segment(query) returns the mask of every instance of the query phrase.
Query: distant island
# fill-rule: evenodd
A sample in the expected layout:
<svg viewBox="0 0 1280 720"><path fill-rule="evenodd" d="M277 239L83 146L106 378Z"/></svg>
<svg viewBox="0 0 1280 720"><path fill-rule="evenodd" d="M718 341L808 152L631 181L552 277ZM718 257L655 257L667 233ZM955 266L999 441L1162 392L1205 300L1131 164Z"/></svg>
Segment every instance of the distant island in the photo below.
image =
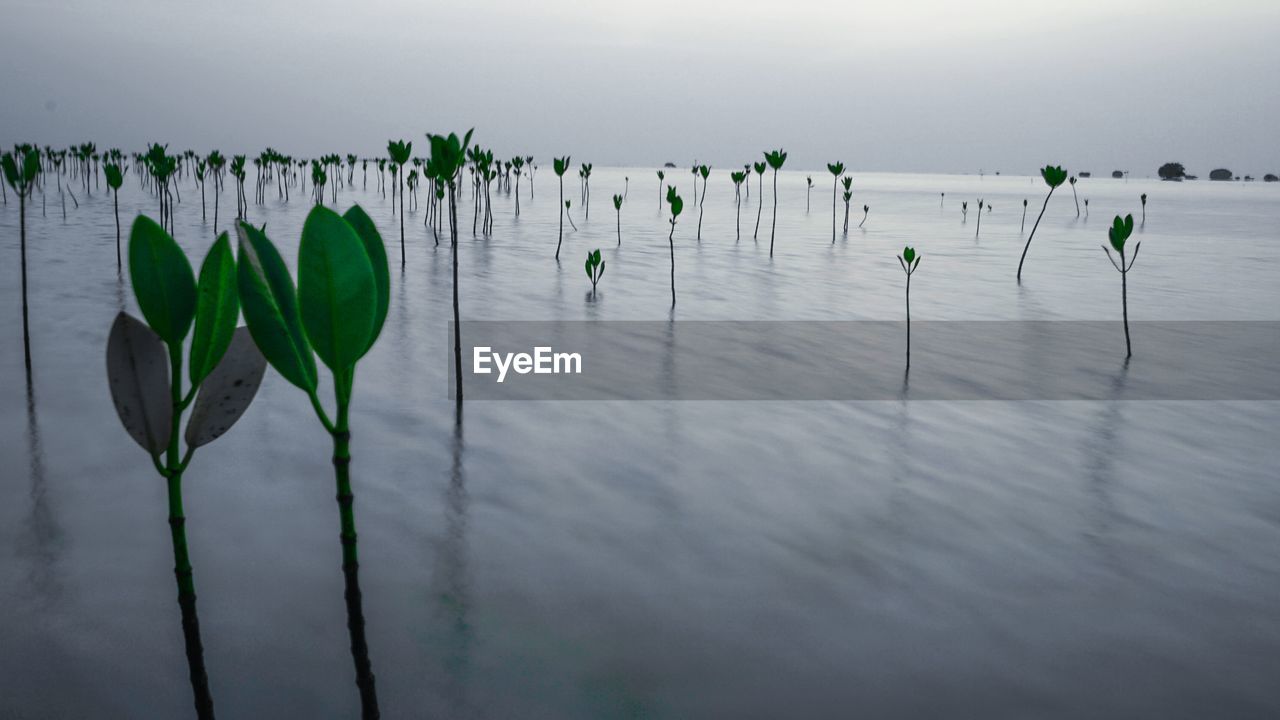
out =
<svg viewBox="0 0 1280 720"><path fill-rule="evenodd" d="M1229 181L1233 179L1233 173L1228 169L1218 168L1220 169L1214 169L1210 174L1210 180L1217 181Z"/></svg>

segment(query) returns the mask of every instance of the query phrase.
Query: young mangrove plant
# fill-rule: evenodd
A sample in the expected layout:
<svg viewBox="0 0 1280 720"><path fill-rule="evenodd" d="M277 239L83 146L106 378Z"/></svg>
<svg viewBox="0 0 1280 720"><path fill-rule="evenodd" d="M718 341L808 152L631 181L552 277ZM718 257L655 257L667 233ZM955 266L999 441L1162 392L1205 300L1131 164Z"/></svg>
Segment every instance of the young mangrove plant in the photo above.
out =
<svg viewBox="0 0 1280 720"><path fill-rule="evenodd" d="M845 167L843 162L827 163L827 168L833 176L832 217L832 243L835 244L836 240L837 212L837 202L838 184L840 179L844 172Z"/></svg>
<svg viewBox="0 0 1280 720"><path fill-rule="evenodd" d="M587 274L592 284L592 295L595 296L597 284L605 272L605 261L602 260L600 251L597 247L595 251L587 253L585 268Z"/></svg>
<svg viewBox="0 0 1280 720"><path fill-rule="evenodd" d="M514 169L515 181L515 216L520 217L519 187L520 179L525 162L523 157L517 156L512 158L511 163Z"/></svg>
<svg viewBox="0 0 1280 720"><path fill-rule="evenodd" d="M615 207L617 219L617 234L618 246L620 247L621 242L620 221L620 212L624 199L624 195L615 194L613 197L613 203Z"/></svg>
<svg viewBox="0 0 1280 720"><path fill-rule="evenodd" d="M119 190L123 183L127 167L122 171L119 165L113 162L107 162L103 167L109 189L113 195L113 210L116 228L117 267L119 271L122 265L121 250L121 231L119 217L118 198Z"/></svg>
<svg viewBox="0 0 1280 720"><path fill-rule="evenodd" d="M400 239L402 267L404 269L406 261L404 223L404 192L403 188L404 176L404 165L409 160L412 149L412 142L399 141L388 141L388 155L395 166L393 170L398 170L400 202ZM393 186L393 204L396 190Z"/></svg>
<svg viewBox="0 0 1280 720"><path fill-rule="evenodd" d="M458 281L459 275L459 263L457 241L457 179L466 161L466 154L471 141L473 130L468 130L461 139L454 133L447 135L428 135L431 152L431 163L442 181L437 187L437 200L441 201L447 191L452 253L453 317L456 402L460 408L463 398L462 369L462 353L460 337L460 310Z"/></svg>
<svg viewBox="0 0 1280 720"><path fill-rule="evenodd" d="M208 168L213 175L215 190L215 206L214 227L213 229L216 236L218 229L219 207L222 173L225 167L226 161L224 156L217 150L212 150L207 159Z"/></svg>
<svg viewBox="0 0 1280 720"><path fill-rule="evenodd" d="M682 211L683 207L683 200L677 193L675 186L668 186L667 195L666 199L669 205L671 217L669 221L670 225L669 241L671 264L671 279L672 307L676 305L675 273L674 238L674 230L678 217Z"/></svg>
<svg viewBox="0 0 1280 720"><path fill-rule="evenodd" d="M781 149L765 153L766 160L773 172L773 207L770 244L770 257L773 257L774 241L776 233L777 197L777 180L778 172L785 162L787 155L788 154Z"/></svg>
<svg viewBox="0 0 1280 720"><path fill-rule="evenodd" d="M906 306L906 367L909 371L910 363L910 288L911 278L920 263L921 258L912 247L904 247L903 253L897 257L906 276L906 290L905 294Z"/></svg>
<svg viewBox="0 0 1280 720"><path fill-rule="evenodd" d="M962 201L962 224L965 224L967 221L967 201Z"/></svg>
<svg viewBox="0 0 1280 720"><path fill-rule="evenodd" d="M852 195L851 188L852 178L847 176L841 178L841 183L844 189L843 195L844 207L844 214L843 231L846 235L848 231L850 206Z"/></svg>
<svg viewBox="0 0 1280 720"><path fill-rule="evenodd" d="M941 210L944 206L945 202L945 192L941 192L940 195L940 208Z"/></svg>
<svg viewBox="0 0 1280 720"><path fill-rule="evenodd" d="M267 360L284 378L307 394L318 419L332 440L337 503L339 507L344 580L349 631L363 718L379 717L375 680L368 654L358 573L359 565L351 471L349 415L357 363L376 342L386 317L389 297L389 274L384 244L371 218L356 204L342 216L323 206L315 206L304 221L298 253L298 282L296 288L283 260L264 232L244 222L237 224L240 246L237 274L242 307L252 338ZM331 418L319 399L316 355L332 372L336 414Z"/></svg>
<svg viewBox="0 0 1280 720"><path fill-rule="evenodd" d="M864 204L863 208L864 212L864 216L859 225L858 228L863 228L867 219L869 215L869 205Z"/></svg>
<svg viewBox="0 0 1280 720"><path fill-rule="evenodd" d="M40 171L40 155L36 148L17 149L12 153L5 153L0 161L3 168L5 182L17 192L19 203L20 255L24 359L26 369L29 375L32 367L30 347L28 304L28 290L25 231L25 207Z"/></svg>
<svg viewBox="0 0 1280 720"><path fill-rule="evenodd" d="M1108 231L1110 244L1115 250L1119 257L1119 262L1112 256L1111 251L1106 245L1102 246L1113 266L1122 276L1122 310L1126 347L1126 358L1132 357L1132 353L1129 326L1127 312L1127 274L1132 268L1141 246L1140 240L1135 246L1132 258L1126 258L1125 244L1132 234L1134 227L1134 220L1131 214L1122 219L1118 215L1114 218L1112 227Z"/></svg>
<svg viewBox="0 0 1280 720"><path fill-rule="evenodd" d="M1021 225L1020 230L1020 234L1025 231L1025 222L1028 204L1028 200L1024 197L1023 204L1023 211Z"/></svg>
<svg viewBox="0 0 1280 720"><path fill-rule="evenodd" d="M985 201L981 197L978 201L978 214L977 224L975 232L975 239L979 238L981 225L982 211L984 209Z"/></svg>
<svg viewBox="0 0 1280 720"><path fill-rule="evenodd" d="M703 183L703 190L702 195L698 203L699 213L699 218L697 232L697 241L700 242L700 236L703 214L703 208L705 201L705 197L707 189L707 183L710 171L710 167L706 165L702 165L697 168L697 173L701 176ZM697 178L695 175L695 193Z"/></svg>
<svg viewBox="0 0 1280 720"><path fill-rule="evenodd" d="M1142 225L1145 225L1145 209L1147 202L1147 194L1143 193L1140 197L1141 207L1142 212L1141 219Z"/></svg>
<svg viewBox="0 0 1280 720"><path fill-rule="evenodd" d="M1088 219L1089 215L1089 199L1087 196L1084 200L1085 210L1085 218Z"/></svg>
<svg viewBox="0 0 1280 720"><path fill-rule="evenodd" d="M735 242L740 241L740 213L742 201L741 188L742 184L749 174L745 171L736 171L731 173L731 178L735 186L735 199L736 203L735 220Z"/></svg>
<svg viewBox="0 0 1280 720"><path fill-rule="evenodd" d="M758 208L756 224L753 234L753 239L758 239L758 231L762 213L763 191L760 189L758 192ZM758 188L763 187L763 175L767 166L765 162L754 162L753 167L758 177Z"/></svg>
<svg viewBox="0 0 1280 720"><path fill-rule="evenodd" d="M659 205L658 203L659 211L661 212L663 200L663 192L665 176L665 172L659 169L656 173L659 180L658 196L659 200Z"/></svg>
<svg viewBox="0 0 1280 720"><path fill-rule="evenodd" d="M811 192L813 185L813 181L812 176L806 176L806 214L808 214L810 210L810 200Z"/></svg>
<svg viewBox="0 0 1280 720"><path fill-rule="evenodd" d="M570 156L566 156L562 158L554 158L553 163L553 170L559 179L560 211L559 234L555 258L558 262L558 259L563 238L563 234L564 214L568 207L568 203L564 200L563 187L563 176L567 169L570 161Z"/></svg>
<svg viewBox="0 0 1280 720"><path fill-rule="evenodd" d="M571 210L571 201L567 200L564 203L565 216L569 221L572 227L575 232L578 230L572 218L570 210Z"/></svg>
<svg viewBox="0 0 1280 720"><path fill-rule="evenodd" d="M1069 177L1069 181L1073 194L1073 201L1074 199L1078 219L1081 215L1080 206L1078 195L1076 189L1077 177L1073 175Z"/></svg>
<svg viewBox="0 0 1280 720"><path fill-rule="evenodd" d="M188 552L181 481L196 449L221 436L240 418L254 398L267 364L245 327L237 328L239 305L232 248L225 232L216 240L202 264L198 282L184 253L160 224L140 215L133 225L129 246L131 283L146 324L123 312L118 313L107 340L106 362L110 392L119 417L129 435L148 453L157 472L167 483L169 523L186 651L197 714L201 718L214 718L213 702L203 661L193 571ZM190 388L183 388L184 364L190 376ZM192 409L184 433L182 427L183 413ZM195 327L189 347L184 342Z"/></svg>
<svg viewBox="0 0 1280 720"><path fill-rule="evenodd" d="M1039 223L1043 217L1049 201L1055 189L1067 180L1067 172L1059 166L1045 166L1041 171L1041 175L1049 190L1036 221L1033 225L1033 229L1026 242L1019 264L1017 274L1017 281L1020 282L1021 274L1026 255Z"/></svg>

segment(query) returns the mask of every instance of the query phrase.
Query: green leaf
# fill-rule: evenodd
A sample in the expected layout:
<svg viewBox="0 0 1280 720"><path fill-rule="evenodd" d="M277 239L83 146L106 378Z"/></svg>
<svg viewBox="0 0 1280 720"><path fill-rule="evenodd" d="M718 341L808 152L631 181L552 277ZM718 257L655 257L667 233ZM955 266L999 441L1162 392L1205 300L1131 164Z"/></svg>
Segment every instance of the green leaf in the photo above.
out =
<svg viewBox="0 0 1280 720"><path fill-rule="evenodd" d="M193 448L205 445L225 433L244 413L254 398L263 378L267 362L254 342L247 327L242 326L234 329L227 351L206 379L195 402L185 435L188 446Z"/></svg>
<svg viewBox="0 0 1280 720"><path fill-rule="evenodd" d="M229 240L228 234L224 231L213 245L202 264L197 289L197 304L189 364L192 385L198 385L218 363L231 340L239 313L239 303L235 277L235 263Z"/></svg>
<svg viewBox="0 0 1280 720"><path fill-rule="evenodd" d="M309 214L304 224L299 249L298 280L298 298L302 321L307 336L320 359L338 375L349 371L368 348L378 301L374 274L370 260L359 237L349 224L331 210L318 205Z"/></svg>
<svg viewBox="0 0 1280 720"><path fill-rule="evenodd" d="M3 169L5 179L16 191L20 190L20 179L16 163L12 154L6 152L0 160L0 165Z"/></svg>
<svg viewBox="0 0 1280 720"><path fill-rule="evenodd" d="M913 248L909 247L905 247L903 253L903 258L908 265L909 265L914 261L916 254Z"/></svg>
<svg viewBox="0 0 1280 720"><path fill-rule="evenodd" d="M40 169L39 151L33 149L26 154L23 163L23 171L24 181L29 184L34 181L38 174Z"/></svg>
<svg viewBox="0 0 1280 720"><path fill-rule="evenodd" d="M196 307L196 287L194 275L186 256L166 231L148 217L139 215L132 228L128 249L132 285L143 315L150 327L167 343L180 344L190 329Z"/></svg>
<svg viewBox="0 0 1280 720"><path fill-rule="evenodd" d="M601 261L601 253L599 249L596 249L592 256L592 260L593 264L599 264Z"/></svg>
<svg viewBox="0 0 1280 720"><path fill-rule="evenodd" d="M173 405L169 377L169 361L167 352L160 337L141 322L121 311L113 323L108 340L106 358L109 387L117 414L129 435L152 456L157 456L167 449L172 432Z"/></svg>
<svg viewBox="0 0 1280 720"><path fill-rule="evenodd" d="M593 270L590 253L589 252L585 264L585 269L586 273L589 278L594 279L592 270Z"/></svg>
<svg viewBox="0 0 1280 720"><path fill-rule="evenodd" d="M317 385L317 374L312 349L303 331L292 279L282 259L266 235L246 223L239 223L237 227L240 249L238 261L238 290L243 313L253 339L268 361L286 380L307 392L313 392Z"/></svg>
<svg viewBox="0 0 1280 720"><path fill-rule="evenodd" d="M360 239L371 264L374 276L377 302L375 307L374 322L368 345L362 353L361 357L370 350L379 336L388 312L389 302L389 274L387 257L383 241L374 223L359 205L353 205L342 217L350 225Z"/></svg>

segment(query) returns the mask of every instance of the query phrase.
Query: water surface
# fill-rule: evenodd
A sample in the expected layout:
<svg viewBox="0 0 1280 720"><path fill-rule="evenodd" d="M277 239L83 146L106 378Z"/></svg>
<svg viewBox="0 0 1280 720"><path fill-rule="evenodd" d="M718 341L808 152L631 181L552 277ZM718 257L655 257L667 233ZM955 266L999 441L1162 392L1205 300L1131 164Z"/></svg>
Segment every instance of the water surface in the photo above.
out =
<svg viewBox="0 0 1280 720"><path fill-rule="evenodd" d="M384 717L517 718L742 717L1273 717L1280 712L1280 500L1277 402L494 402L469 404L459 419L445 393L451 257L424 226L421 211L406 214L408 261L400 270L398 226L380 193L344 188L338 205L359 201L382 226L392 260L391 308L381 340L360 366L352 418L355 492L369 641ZM1039 178L855 174L851 230L832 243L830 175L818 172L807 213L804 173L781 173L775 251L769 258L770 201L753 239L759 188L754 180L736 241L734 193L725 170L713 169L699 243L688 171L667 171L687 200L676 231L677 308L670 309L668 237L653 169L596 169L590 218L583 217L576 179L565 183L577 226L555 263L557 186L548 166L516 220L511 196L494 192L494 234L472 238L467 198L460 250L463 320L901 320L903 275L894 256L908 243L925 255L912 287L913 320L1117 320L1120 281L1100 249L1113 214L1140 211L1139 194L1150 194L1141 255L1130 280L1131 317L1142 320L1280 320L1280 189L1274 185L1081 180L1090 216L1077 218L1069 187L1059 188L1036 235L1021 285L1015 284L1023 197L1029 200L1028 232L1045 191ZM62 219L56 191L28 222L35 373L28 384L22 362L15 202L0 209L0 461L0 717L183 717L192 715L161 479L117 422L104 378L105 336L118 309L137 310L126 278L117 277L110 200L99 190ZM255 405L228 435L197 453L184 483L209 680L220 716L347 718L359 715L344 610L329 443L303 395L270 370ZM281 203L269 187L266 205L249 207L293 267L306 200ZM190 182L182 182L176 238L198 261L214 238ZM601 247L609 268L594 299L581 265L584 252ZM156 209L131 174L121 196L121 218ZM628 187L619 248L609 196ZM1098 373L1124 377L1120 350L1097 358ZM977 198L995 205L975 238ZM222 195L222 225L235 207L231 191Z"/></svg>

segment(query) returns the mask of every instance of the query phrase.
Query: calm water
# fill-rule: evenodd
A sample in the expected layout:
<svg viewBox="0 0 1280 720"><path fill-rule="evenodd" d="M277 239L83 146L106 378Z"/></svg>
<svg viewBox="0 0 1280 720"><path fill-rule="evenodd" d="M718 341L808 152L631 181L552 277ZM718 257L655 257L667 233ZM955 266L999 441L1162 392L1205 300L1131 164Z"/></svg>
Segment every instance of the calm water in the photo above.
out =
<svg viewBox="0 0 1280 720"><path fill-rule="evenodd" d="M1280 443L1280 404L1269 402L728 402L470 403L460 421L446 397L446 324L450 315L450 255L410 212L404 272L388 201L360 189L340 192L339 206L360 201L382 225L392 260L392 305L381 340L360 367L351 425L368 637L384 718L875 717L1274 717L1280 713ZM733 189L725 170L713 170L699 244L696 207L688 207L676 230L678 309L669 310L668 253L653 169L596 170L590 220L581 214L576 178L565 183L577 225L556 265L556 177L544 167L516 220L511 196L496 194L494 235L472 240L468 219L460 242L463 319L900 320L902 273L894 256L909 243L925 256L913 283L913 318L935 320L1116 320L1120 281L1100 250L1112 214L1140 211L1139 194L1150 194L1141 255L1130 279L1131 317L1149 320L1280 320L1280 186L1082 179L1091 217L1077 219L1069 186L1056 192L1016 286L1022 198L1029 198L1028 232L1044 193L1039 178L855 174L851 232L831 244L831 175L817 172L808 214L803 173L781 174L775 257L768 255L769 202L753 242L759 188L754 181L735 243ZM62 217L56 191L28 222L35 374L29 387L22 368L15 202L0 210L0 463L0 717L125 718L192 716L161 478L117 422L105 382L104 351L109 324L121 305L136 313L130 287L116 276L110 200L101 190ZM256 402L234 431L196 454L184 487L207 667L220 716L355 718L359 707L348 643L328 441L303 395L270 370ZM284 206L270 188L266 205L249 208L293 265L306 196ZM176 237L198 259L213 240L193 186L183 182ZM601 247L609 268L593 301L581 266L584 251ZM155 206L130 175L120 201L124 220ZM619 249L610 198L630 179ZM995 204L974 239L978 197ZM689 172L667 171L691 205ZM1120 349L1098 371L1120 374ZM231 191L222 196L223 225L235 209Z"/></svg>

